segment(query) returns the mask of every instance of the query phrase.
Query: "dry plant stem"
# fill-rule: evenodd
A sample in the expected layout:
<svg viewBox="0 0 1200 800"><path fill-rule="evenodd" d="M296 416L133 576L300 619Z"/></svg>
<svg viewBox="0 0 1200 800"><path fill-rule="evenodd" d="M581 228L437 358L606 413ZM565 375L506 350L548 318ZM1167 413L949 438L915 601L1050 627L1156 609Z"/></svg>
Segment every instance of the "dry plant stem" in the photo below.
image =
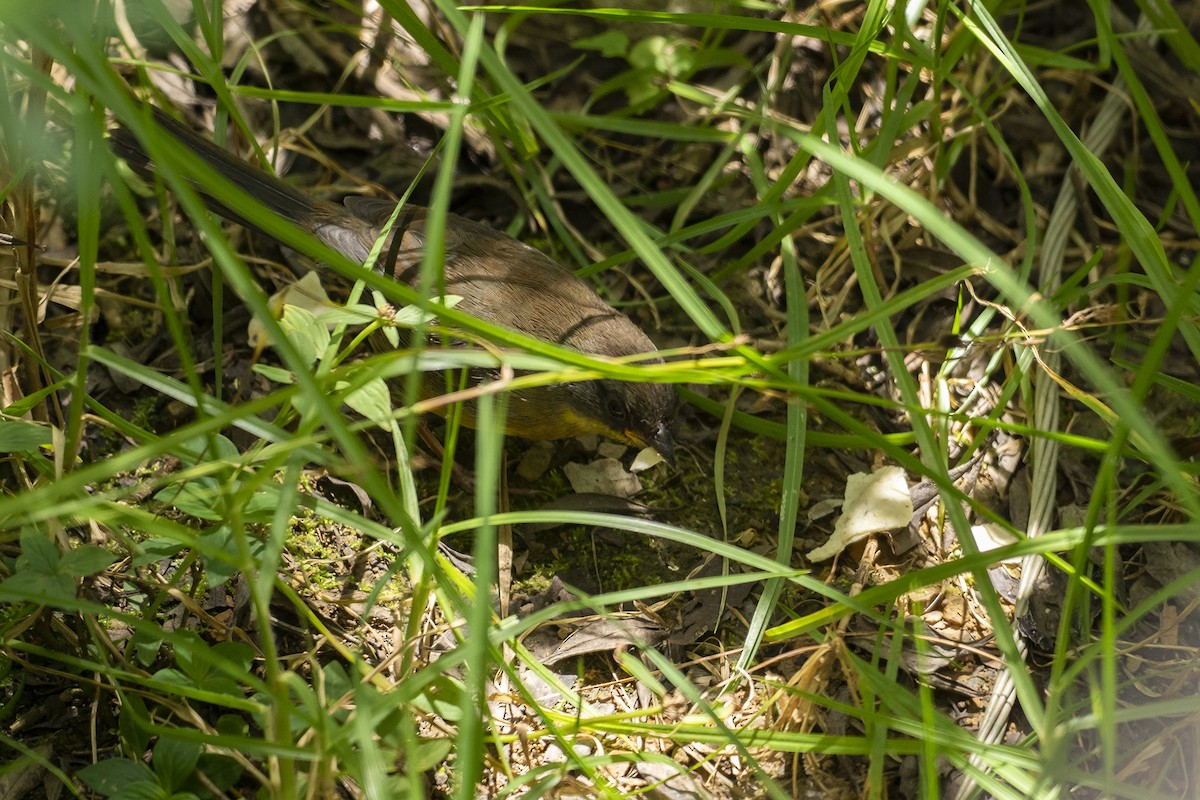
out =
<svg viewBox="0 0 1200 800"><path fill-rule="evenodd" d="M16 255L6 247L0 254L0 330L14 330L14 296L17 290L16 275ZM19 398L19 385L13 373L13 347L6 342L0 349L0 404L7 407ZM0 181L7 182L5 173L0 169Z"/></svg>
<svg viewBox="0 0 1200 800"><path fill-rule="evenodd" d="M508 616L511 596L513 557L513 534L511 524L497 525L498 564L497 583L499 616L503 619ZM502 514L510 511L507 474L508 470L507 458L502 454L503 465L499 475L500 479L498 506L497 511ZM506 642L505 647L505 656L511 658L510 647Z"/></svg>
<svg viewBox="0 0 1200 800"><path fill-rule="evenodd" d="M36 248L22 247L17 250L14 278L23 319L24 343L36 353L37 359L18 359L22 372L23 386L17 387L23 396L39 391L46 384L38 362L45 363L44 353L38 329L38 313L36 267L38 258ZM21 231L21 238L28 242L36 242L38 238L38 204L36 203L32 171L21 176L15 191L15 227ZM44 109L46 90L38 83L31 83L20 118L27 121L26 131L38 130L44 122ZM38 48L33 48L31 58L37 70L48 74L52 65L50 58ZM48 406L59 407L54 403L36 405L31 411L33 417L41 422L49 421ZM60 412L56 421L61 428L63 422ZM0 330L15 330L15 326L7 326Z"/></svg>

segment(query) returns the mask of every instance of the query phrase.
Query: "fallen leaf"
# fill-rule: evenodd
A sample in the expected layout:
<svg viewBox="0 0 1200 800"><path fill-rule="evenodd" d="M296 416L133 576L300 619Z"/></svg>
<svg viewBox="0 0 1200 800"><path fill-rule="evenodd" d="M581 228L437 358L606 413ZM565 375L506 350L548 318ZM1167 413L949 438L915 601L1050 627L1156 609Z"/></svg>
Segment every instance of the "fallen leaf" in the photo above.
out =
<svg viewBox="0 0 1200 800"><path fill-rule="evenodd" d="M563 469L575 493L595 493L628 498L643 490L640 482L636 476L626 471L619 460L611 458L602 458L588 464L568 463Z"/></svg>
<svg viewBox="0 0 1200 800"><path fill-rule="evenodd" d="M856 473L847 478L842 516L837 520L833 533L825 544L809 552L807 557L811 561L822 561L832 557L849 545L872 534L904 527L913 518L914 510L904 471L897 466L887 466L870 474Z"/></svg>

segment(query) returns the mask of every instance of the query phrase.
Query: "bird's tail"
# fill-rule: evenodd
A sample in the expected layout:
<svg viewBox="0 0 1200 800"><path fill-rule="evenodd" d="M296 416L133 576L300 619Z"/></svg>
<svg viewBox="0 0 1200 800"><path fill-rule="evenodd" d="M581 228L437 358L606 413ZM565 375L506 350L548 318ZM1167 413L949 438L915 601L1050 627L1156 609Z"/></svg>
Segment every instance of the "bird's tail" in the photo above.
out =
<svg viewBox="0 0 1200 800"><path fill-rule="evenodd" d="M258 201L275 214L289 220L306 229L316 209L316 201L275 176L253 166L216 145L156 108L152 108L155 123L237 187ZM126 160L132 170L147 179L152 179L156 171L155 163L140 140L129 128L118 126L110 133L110 145L115 154ZM249 227L258 227L227 206L198 184L192 184L212 210L233 221Z"/></svg>

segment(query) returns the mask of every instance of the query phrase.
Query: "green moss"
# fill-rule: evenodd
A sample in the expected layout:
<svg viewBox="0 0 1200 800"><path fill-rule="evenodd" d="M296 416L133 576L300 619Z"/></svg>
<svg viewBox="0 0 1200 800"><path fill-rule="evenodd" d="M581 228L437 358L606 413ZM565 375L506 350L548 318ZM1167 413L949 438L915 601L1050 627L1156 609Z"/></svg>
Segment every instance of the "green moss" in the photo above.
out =
<svg viewBox="0 0 1200 800"><path fill-rule="evenodd" d="M362 548L362 534L306 511L291 518L291 530L287 539L287 547L295 556L308 581L319 590L339 591L345 585L345 576L350 566L350 555Z"/></svg>

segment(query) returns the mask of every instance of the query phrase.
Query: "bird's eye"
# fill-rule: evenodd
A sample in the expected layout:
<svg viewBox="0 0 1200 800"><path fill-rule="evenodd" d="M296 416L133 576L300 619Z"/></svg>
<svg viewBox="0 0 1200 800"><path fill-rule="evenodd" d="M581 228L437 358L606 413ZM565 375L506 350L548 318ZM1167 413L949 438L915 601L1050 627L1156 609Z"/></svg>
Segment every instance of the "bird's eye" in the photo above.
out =
<svg viewBox="0 0 1200 800"><path fill-rule="evenodd" d="M627 412L625 406L618 398L611 397L607 399L606 408L608 415L615 420L622 420L627 416Z"/></svg>

